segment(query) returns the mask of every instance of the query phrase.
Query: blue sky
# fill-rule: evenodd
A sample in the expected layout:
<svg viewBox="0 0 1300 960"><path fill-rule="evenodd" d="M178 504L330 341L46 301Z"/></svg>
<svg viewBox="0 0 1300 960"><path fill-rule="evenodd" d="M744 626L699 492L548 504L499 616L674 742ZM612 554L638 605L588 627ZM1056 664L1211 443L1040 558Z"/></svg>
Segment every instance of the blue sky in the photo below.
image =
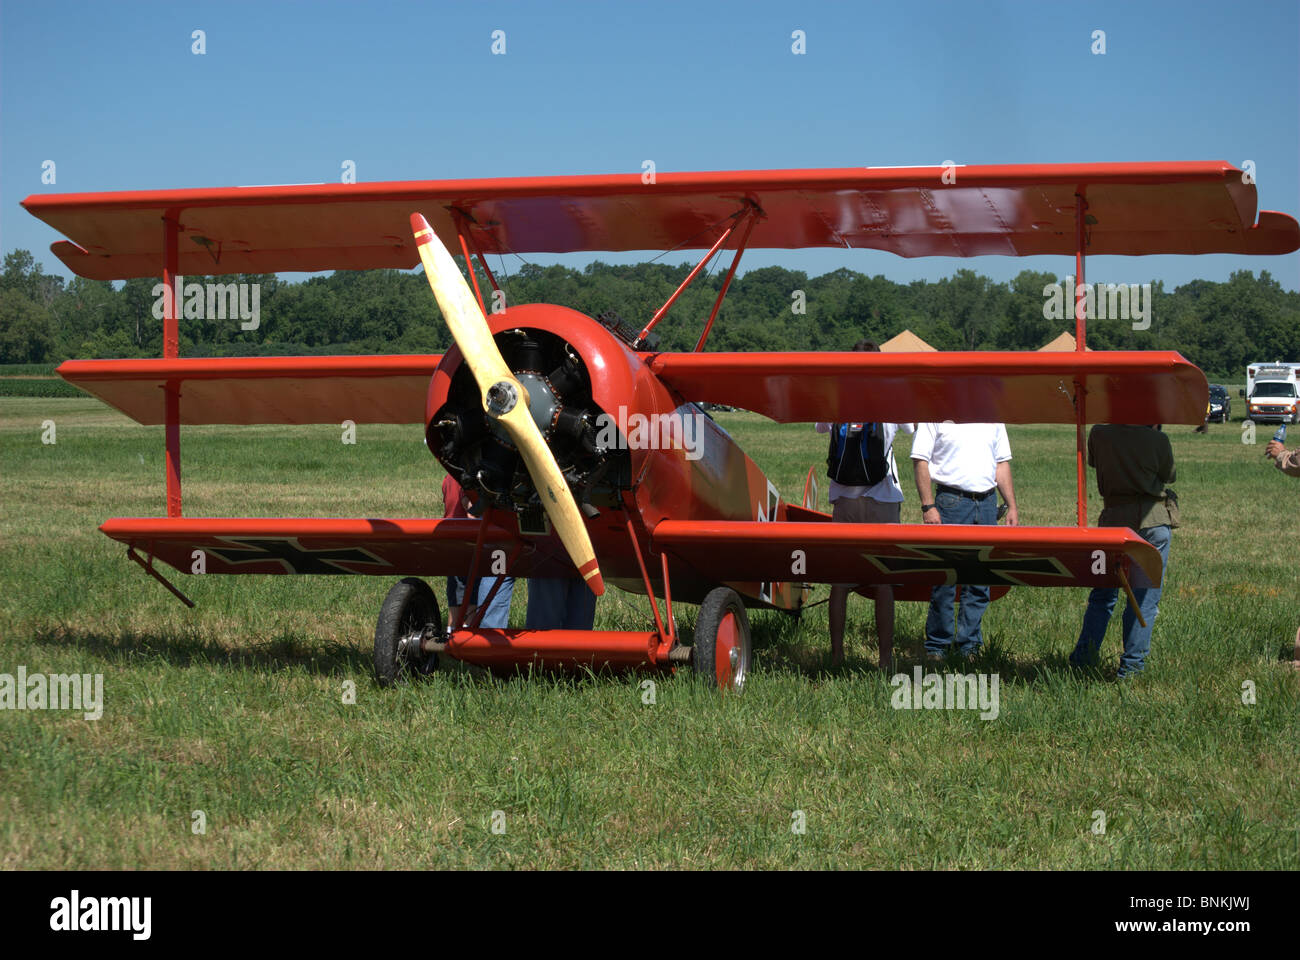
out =
<svg viewBox="0 0 1300 960"><path fill-rule="evenodd" d="M632 172L652 158L660 171L917 164L1192 160L1255 161L1262 208L1300 215L1300 5L1293 2L948 3L676 2L633 3L171 2L3 2L0 8L0 249L30 248L50 272L67 273L47 250L58 235L17 206L30 193L337 181L343 160L355 160L361 181ZM749 251L745 268L777 263L818 274L843 266L900 281L947 276L966 266L1003 281L1025 268L1072 272L1064 258L905 259L870 251ZM1129 282L1162 279L1169 288L1197 277L1222 281L1234 269L1267 269L1289 289L1300 287L1300 254L1270 258L1208 257L1090 258L1089 278ZM637 261L650 254L529 257L535 262ZM505 30L506 56L491 55L492 31ZM57 185L41 184L42 161L57 163ZM195 28L206 32L206 54L190 52ZM1093 30L1106 32L1106 54L1091 53ZM790 51L795 29L806 32L806 55Z"/></svg>

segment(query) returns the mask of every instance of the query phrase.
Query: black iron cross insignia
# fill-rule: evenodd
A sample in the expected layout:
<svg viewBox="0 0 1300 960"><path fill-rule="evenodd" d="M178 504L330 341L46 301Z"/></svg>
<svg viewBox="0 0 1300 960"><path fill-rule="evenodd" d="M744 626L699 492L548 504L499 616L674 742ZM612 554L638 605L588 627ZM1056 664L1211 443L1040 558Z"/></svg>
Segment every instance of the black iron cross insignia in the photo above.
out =
<svg viewBox="0 0 1300 960"><path fill-rule="evenodd" d="M356 572L340 566L338 562L372 564L388 568L391 564L363 550L357 548L312 550L303 548L296 538L228 538L233 543L243 545L238 548L214 548L210 551L232 564L272 561L279 561L290 574L352 574Z"/></svg>
<svg viewBox="0 0 1300 960"><path fill-rule="evenodd" d="M902 557L863 555L886 574L907 574L931 572L945 573L945 584L996 585L1027 585L1019 575L1028 574L1074 580L1073 576L1056 557L1046 556L991 558L993 546L973 547L928 547L899 544L900 549L910 551L911 556Z"/></svg>

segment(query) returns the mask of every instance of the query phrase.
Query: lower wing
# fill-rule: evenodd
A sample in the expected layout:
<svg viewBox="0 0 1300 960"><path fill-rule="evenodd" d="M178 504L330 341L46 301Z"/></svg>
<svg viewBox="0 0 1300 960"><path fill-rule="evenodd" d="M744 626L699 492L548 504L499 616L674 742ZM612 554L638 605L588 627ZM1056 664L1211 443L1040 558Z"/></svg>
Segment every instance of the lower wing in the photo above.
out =
<svg viewBox="0 0 1300 960"><path fill-rule="evenodd" d="M248 574L467 575L481 525L476 519L158 518L114 518L100 526L102 532L151 560L158 559L183 573ZM567 560L542 550L491 523L484 530L484 566L480 572L487 575L494 550L513 558L509 568L513 576L565 576L572 569Z"/></svg>
<svg viewBox="0 0 1300 960"><path fill-rule="evenodd" d="M788 581L813 583L884 584L931 587L946 584L1014 586L1118 587L1126 577L1135 585L1160 584L1163 569L1159 552L1129 528L1016 527L969 525L874 524L736 521L663 521L653 530L652 549L723 581Z"/></svg>

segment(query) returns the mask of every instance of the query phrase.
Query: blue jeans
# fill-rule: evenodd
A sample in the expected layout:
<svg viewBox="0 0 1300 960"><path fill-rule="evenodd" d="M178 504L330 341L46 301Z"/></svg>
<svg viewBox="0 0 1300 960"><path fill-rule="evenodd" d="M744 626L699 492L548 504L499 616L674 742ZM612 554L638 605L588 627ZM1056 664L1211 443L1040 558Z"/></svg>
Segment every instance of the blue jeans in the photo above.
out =
<svg viewBox="0 0 1300 960"><path fill-rule="evenodd" d="M446 580L446 596L448 608L460 606L463 604L465 596L465 578L460 576L449 576Z"/></svg>
<svg viewBox="0 0 1300 960"><path fill-rule="evenodd" d="M1126 604L1122 622L1123 630L1123 650L1117 677L1124 677L1141 671L1150 648L1150 640L1163 584L1163 578L1160 586L1132 586L1135 597L1147 626L1141 627L1131 607ZM1119 592L1117 588L1095 588L1090 592L1080 635L1075 648L1068 659L1075 666L1095 665L1098 661L1100 649ZM1171 533L1169 525L1142 528L1137 533L1160 551L1163 571L1167 571Z"/></svg>
<svg viewBox="0 0 1300 960"><path fill-rule="evenodd" d="M529 591L525 629L555 629L592 630L594 623L596 598L582 578L534 578L529 580Z"/></svg>
<svg viewBox="0 0 1300 960"><path fill-rule="evenodd" d="M962 656L977 652L983 642L981 628L982 616L990 598L989 586L962 585L959 613L956 618L956 646ZM955 585L941 585L933 588L926 626L926 653L942 656L946 655L954 641L954 615ZM936 496L935 502L943 524L996 525L998 499L995 492L978 501L941 491Z"/></svg>
<svg viewBox="0 0 1300 960"><path fill-rule="evenodd" d="M510 608L515 577L483 577L479 579L476 601L479 606L483 605L496 580L502 580L502 584L485 613L479 626L485 629L506 629L508 625Z"/></svg>

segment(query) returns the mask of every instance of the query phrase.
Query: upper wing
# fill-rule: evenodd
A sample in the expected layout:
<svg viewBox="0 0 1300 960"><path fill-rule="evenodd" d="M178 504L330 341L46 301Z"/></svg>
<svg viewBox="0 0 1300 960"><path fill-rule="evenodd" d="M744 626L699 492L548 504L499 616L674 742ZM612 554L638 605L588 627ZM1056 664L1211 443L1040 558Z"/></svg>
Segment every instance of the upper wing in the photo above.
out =
<svg viewBox="0 0 1300 960"><path fill-rule="evenodd" d="M779 578L812 583L873 583L934 586L944 584L1111 587L1120 585L1116 571L1133 565L1144 574L1137 582L1161 583L1162 567L1159 551L1128 528L1015 527L968 525L877 524L731 521L663 521L653 530L652 547L721 581L765 581Z"/></svg>
<svg viewBox="0 0 1300 960"><path fill-rule="evenodd" d="M975 351L919 353L666 353L650 357L651 369L688 400L738 406L783 422L876 420L890 422L938 422L1075 423L1073 379L1079 378L1085 388L1086 418L1091 423L1202 423L1209 395L1205 374L1174 351L1104 351L1041 353Z"/></svg>
<svg viewBox="0 0 1300 960"><path fill-rule="evenodd" d="M59 366L59 375L143 424L165 424L164 384L180 384L180 424L339 423L349 419L357 423L423 423L430 379L441 357L437 355L388 356L208 358L117 360L69 360Z"/></svg>
<svg viewBox="0 0 1300 960"><path fill-rule="evenodd" d="M1283 254L1300 248L1300 225L1285 213L1257 212L1256 187L1223 161L883 168L658 174L648 183L641 174L253 187L29 196L22 205L71 240L54 243L51 249L74 273L97 280L161 275L164 218L180 221L180 274L216 274L415 267L419 260L408 225L411 212L423 212L445 245L457 245L453 209L466 215L483 253L696 249L710 247L721 223L752 203L763 211L750 239L751 248L847 247L886 250L905 257L1074 254L1076 192L1088 198L1088 254Z"/></svg>

